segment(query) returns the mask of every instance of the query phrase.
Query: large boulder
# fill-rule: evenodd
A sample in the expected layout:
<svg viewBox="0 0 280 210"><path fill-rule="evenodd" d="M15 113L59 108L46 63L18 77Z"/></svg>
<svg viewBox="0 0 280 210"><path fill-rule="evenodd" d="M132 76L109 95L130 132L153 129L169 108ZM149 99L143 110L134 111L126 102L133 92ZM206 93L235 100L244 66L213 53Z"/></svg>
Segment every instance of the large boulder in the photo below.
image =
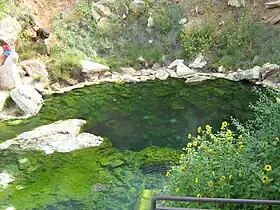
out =
<svg viewBox="0 0 280 210"><path fill-rule="evenodd" d="M99 63L90 61L88 60L83 60L81 61L82 67L82 72L88 74L100 73L101 72L108 71L109 69L109 67Z"/></svg>
<svg viewBox="0 0 280 210"><path fill-rule="evenodd" d="M177 66L176 72L179 77L183 77L189 75L195 74L196 72L188 67L182 63L179 63Z"/></svg>
<svg viewBox="0 0 280 210"><path fill-rule="evenodd" d="M20 86L10 91L10 93L11 97L16 104L27 114L34 116L38 113L42 106L43 102L42 95L37 92L32 86L28 85L20 85Z"/></svg>
<svg viewBox="0 0 280 210"><path fill-rule="evenodd" d="M163 68L161 69L160 69L156 72L155 77L161 80L165 80L169 77L169 73Z"/></svg>
<svg viewBox="0 0 280 210"><path fill-rule="evenodd" d="M17 137L13 139L0 144L0 149L5 149L13 144L19 144L21 148L26 149L35 150L39 150L43 151L47 154L50 154L54 152L59 152L63 153L87 147L92 147L99 146L103 142L103 138L89 133L80 133L81 128L86 122L85 120L75 119L68 119L70 120L60 121L39 127L31 131L25 132L21 134Z"/></svg>
<svg viewBox="0 0 280 210"><path fill-rule="evenodd" d="M199 54L197 58L188 66L191 68L200 69L204 68L207 64L207 62L202 54Z"/></svg>
<svg viewBox="0 0 280 210"><path fill-rule="evenodd" d="M44 79L48 77L48 72L46 70L46 65L43 63L35 59L30 59L19 62L19 65L27 74L28 75L39 80Z"/></svg>
<svg viewBox="0 0 280 210"><path fill-rule="evenodd" d="M15 51L12 51L11 55L7 58L3 66L0 67L0 89L3 90L10 90L21 85L21 81L18 68L16 65L18 58L18 56Z"/></svg>
<svg viewBox="0 0 280 210"><path fill-rule="evenodd" d="M1 15L4 15L4 18L0 20L0 39L2 39L10 43L10 44L14 44L17 39L18 35L19 34L21 30L21 26L19 22L14 18L8 15L6 15L2 13Z"/></svg>

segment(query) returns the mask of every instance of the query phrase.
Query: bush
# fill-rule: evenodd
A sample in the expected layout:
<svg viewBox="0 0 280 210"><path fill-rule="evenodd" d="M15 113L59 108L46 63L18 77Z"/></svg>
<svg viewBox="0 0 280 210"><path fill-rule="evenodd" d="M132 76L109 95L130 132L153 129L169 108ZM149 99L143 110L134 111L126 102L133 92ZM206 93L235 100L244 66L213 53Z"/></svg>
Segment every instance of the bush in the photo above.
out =
<svg viewBox="0 0 280 210"><path fill-rule="evenodd" d="M279 93L272 93L273 99L266 96L261 96L260 100L256 105L251 107L255 110L255 119L248 122L245 128L235 121L233 121L237 128L235 132L231 131L228 122L223 122L219 132L213 133L211 128L208 124L204 130L199 127L197 136L188 135L189 141L181 156L180 165L173 167L171 171L167 171L168 181L165 193L182 196L199 197L243 198L250 199L260 199L279 200L280 196L280 181L279 176L280 172L280 168L278 163L280 158L280 142L279 138L280 128L280 103L275 101L275 96L280 97ZM209 204L185 204L175 204L181 207L200 207L210 208ZM244 206L222 205L217 205L212 207L224 209L245 208ZM248 205L245 209L251 209ZM256 209L261 207L255 206Z"/></svg>

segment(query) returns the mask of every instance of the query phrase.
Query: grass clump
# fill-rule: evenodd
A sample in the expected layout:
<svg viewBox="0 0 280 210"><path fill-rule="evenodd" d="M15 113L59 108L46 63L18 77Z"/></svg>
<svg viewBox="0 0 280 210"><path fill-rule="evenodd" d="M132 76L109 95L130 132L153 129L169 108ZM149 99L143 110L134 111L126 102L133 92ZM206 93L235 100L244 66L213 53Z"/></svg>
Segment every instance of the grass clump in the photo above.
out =
<svg viewBox="0 0 280 210"><path fill-rule="evenodd" d="M262 95L259 101L256 105L251 107L255 112L255 117L244 126L241 125L235 121L232 123L237 126L237 131L233 132L228 122L223 122L219 132L214 133L209 125L204 128L198 127L196 136L188 135L189 140L181 155L180 165L176 166L166 173L169 179L165 193L170 194L183 196L202 197L240 198L255 199L280 200L280 183L279 176L280 170L278 162L280 157L279 146L280 146L279 135L280 131L279 128L280 120L279 115L280 103L275 101L275 97L279 97L279 93L273 93L272 98ZM253 209L247 206L221 205L211 206L204 204L200 205L196 204L187 204L183 206L185 207L229 209ZM255 209L261 209L257 205ZM181 202L178 206L183 207Z"/></svg>

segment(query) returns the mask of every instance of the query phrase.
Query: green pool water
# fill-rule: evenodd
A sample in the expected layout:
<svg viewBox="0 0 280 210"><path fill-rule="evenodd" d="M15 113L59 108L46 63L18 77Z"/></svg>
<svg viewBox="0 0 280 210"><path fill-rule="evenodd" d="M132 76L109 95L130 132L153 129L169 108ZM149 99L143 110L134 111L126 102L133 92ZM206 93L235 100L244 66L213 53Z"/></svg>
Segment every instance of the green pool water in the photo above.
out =
<svg viewBox="0 0 280 210"><path fill-rule="evenodd" d="M85 119L88 123L83 127L83 131L106 137L105 141L100 147L84 149L65 154L59 154L45 155L40 152L23 151L13 148L0 152L1 159L0 170L14 174L15 180L6 191L0 191L0 207L14 206L18 209L129 209L134 209L137 205L137 199L144 189L159 190L163 188L165 170L171 165L176 163L180 154L180 148L187 143L187 133L195 133L197 126L204 126L209 123L216 129L223 120L228 120L232 116L244 121L250 118L251 113L248 107L248 103L256 101L257 95L253 90L253 86L243 83L234 83L223 80L210 81L199 83L186 84L183 80L169 80L165 81L152 81L135 84L103 84L74 90L69 93L46 97L44 106L38 115L19 124L0 123L0 141L4 141L33 128L56 121L74 118ZM28 164L22 165L18 160L28 158ZM19 190L19 186L24 188Z"/></svg>

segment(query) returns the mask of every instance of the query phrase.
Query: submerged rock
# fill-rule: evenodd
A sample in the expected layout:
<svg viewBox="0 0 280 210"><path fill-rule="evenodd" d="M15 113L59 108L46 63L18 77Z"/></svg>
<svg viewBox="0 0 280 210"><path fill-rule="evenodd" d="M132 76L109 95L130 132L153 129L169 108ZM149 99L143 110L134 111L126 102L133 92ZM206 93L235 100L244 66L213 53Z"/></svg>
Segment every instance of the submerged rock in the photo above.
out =
<svg viewBox="0 0 280 210"><path fill-rule="evenodd" d="M2 189L3 189L7 188L8 184L12 182L13 181L14 181L10 175L6 173L2 172L1 174L0 172L0 185Z"/></svg>
<svg viewBox="0 0 280 210"><path fill-rule="evenodd" d="M103 142L103 138L94 135L89 133L79 133L81 128L86 122L85 120L75 119L69 119L71 120L60 121L47 125L42 126L31 131L25 132L21 134L17 137L13 139L0 144L0 149L4 149L8 147L13 144L20 144L20 147L24 149L37 150L41 150L48 154L55 152L71 152L71 151L87 147L91 147L98 146Z"/></svg>

